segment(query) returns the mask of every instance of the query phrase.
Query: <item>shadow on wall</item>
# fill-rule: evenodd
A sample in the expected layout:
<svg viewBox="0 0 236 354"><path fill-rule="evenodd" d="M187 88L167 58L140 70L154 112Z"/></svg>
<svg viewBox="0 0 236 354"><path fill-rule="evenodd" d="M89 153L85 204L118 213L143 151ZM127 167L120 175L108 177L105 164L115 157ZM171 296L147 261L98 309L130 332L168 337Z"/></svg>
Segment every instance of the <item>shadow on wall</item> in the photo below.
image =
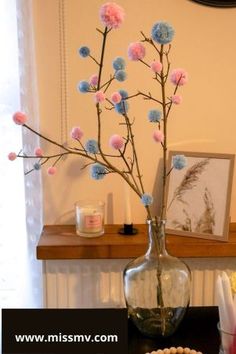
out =
<svg viewBox="0 0 236 354"><path fill-rule="evenodd" d="M106 211L107 215L105 215L106 221L107 219L107 224L114 224L114 216L113 195L112 193L108 193L107 200L107 207Z"/></svg>
<svg viewBox="0 0 236 354"><path fill-rule="evenodd" d="M72 184L68 184L61 186L60 179L52 181L48 175L46 179L45 177L44 188L49 198L46 200L51 201L45 206L44 215L50 214L50 211L53 211L53 214L59 217L53 220L53 224L75 224L75 208L67 210L63 213L62 212L63 208L61 206L66 204L66 202L70 197L73 192ZM66 166L66 175L71 181L78 180L86 172L83 168L84 164L84 160L74 157L76 158L70 159L63 165L63 170ZM54 186L58 183L57 187L58 193L57 192L59 202L54 199L52 195L50 195L53 186Z"/></svg>
<svg viewBox="0 0 236 354"><path fill-rule="evenodd" d="M65 224L74 225L76 221L75 208L70 210L69 210L62 214L56 219L55 218L54 224ZM113 199L113 195L112 193L108 193L106 207L105 222L108 224L114 224L114 212Z"/></svg>
<svg viewBox="0 0 236 354"><path fill-rule="evenodd" d="M85 172L86 174L85 169L81 168L84 166L84 162L85 161L73 159L69 164L67 170L67 176L73 179L78 178ZM62 214L60 210L58 213L59 217L58 218L54 220L54 224L75 224L76 220L75 212L75 208L68 210ZM105 219L105 223L110 224L114 224L114 204L113 206L114 200L113 193L108 193L107 198L106 206ZM50 204L50 208L56 207L56 205L54 205ZM47 190L47 194L49 192L48 188ZM52 201L52 197L50 200Z"/></svg>
<svg viewBox="0 0 236 354"><path fill-rule="evenodd" d="M154 198L154 201L152 206L151 207L152 215L156 215L156 216L160 215L161 207L162 188L162 177L163 165L163 159L161 158L160 157L156 172L155 177L152 194Z"/></svg>

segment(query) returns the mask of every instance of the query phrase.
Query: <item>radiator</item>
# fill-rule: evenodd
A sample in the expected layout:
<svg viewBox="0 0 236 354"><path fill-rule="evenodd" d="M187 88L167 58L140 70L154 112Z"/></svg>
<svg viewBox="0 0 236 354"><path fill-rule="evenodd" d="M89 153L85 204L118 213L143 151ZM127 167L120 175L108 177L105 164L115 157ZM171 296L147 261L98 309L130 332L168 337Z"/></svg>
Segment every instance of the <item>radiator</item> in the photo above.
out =
<svg viewBox="0 0 236 354"><path fill-rule="evenodd" d="M125 307L125 302L123 294L123 287L122 272L125 266L130 261L127 259L100 260L52 260L44 262L44 305L48 308L114 308ZM183 259L190 266L192 277L190 306L209 306L216 305L215 300L215 283L217 276L224 270L229 274L236 270L236 258L201 258Z"/></svg>

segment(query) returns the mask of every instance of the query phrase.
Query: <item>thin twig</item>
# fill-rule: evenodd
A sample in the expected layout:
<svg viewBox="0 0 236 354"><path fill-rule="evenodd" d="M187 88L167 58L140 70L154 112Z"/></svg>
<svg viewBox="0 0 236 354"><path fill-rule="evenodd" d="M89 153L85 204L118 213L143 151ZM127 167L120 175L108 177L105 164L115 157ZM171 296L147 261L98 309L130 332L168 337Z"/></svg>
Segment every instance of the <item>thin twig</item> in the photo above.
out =
<svg viewBox="0 0 236 354"><path fill-rule="evenodd" d="M90 58L98 65L99 65L99 62L91 55L89 55Z"/></svg>

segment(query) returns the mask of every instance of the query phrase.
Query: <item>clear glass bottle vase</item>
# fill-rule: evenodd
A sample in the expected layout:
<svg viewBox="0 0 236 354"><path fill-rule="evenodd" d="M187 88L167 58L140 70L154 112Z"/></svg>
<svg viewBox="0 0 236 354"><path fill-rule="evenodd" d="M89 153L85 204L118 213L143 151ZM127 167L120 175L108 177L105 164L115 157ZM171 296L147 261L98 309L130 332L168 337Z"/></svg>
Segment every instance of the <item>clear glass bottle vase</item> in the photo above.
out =
<svg viewBox="0 0 236 354"><path fill-rule="evenodd" d="M147 220L148 226L149 244L146 254L131 261L126 267L124 271L124 293L128 310L129 316L141 333L150 337L159 337L157 336L168 337L174 333L183 318L190 301L190 292L191 274L187 265L181 260L168 254L166 250L165 241L165 221Z"/></svg>

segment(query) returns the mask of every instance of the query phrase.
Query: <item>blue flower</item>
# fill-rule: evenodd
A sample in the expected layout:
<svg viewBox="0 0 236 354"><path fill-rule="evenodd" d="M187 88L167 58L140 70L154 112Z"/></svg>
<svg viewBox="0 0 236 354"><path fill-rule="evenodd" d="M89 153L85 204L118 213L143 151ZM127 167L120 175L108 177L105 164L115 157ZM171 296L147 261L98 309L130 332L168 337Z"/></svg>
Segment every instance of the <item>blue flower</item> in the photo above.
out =
<svg viewBox="0 0 236 354"><path fill-rule="evenodd" d="M84 47L80 47L79 50L79 55L84 58L89 56L90 54L90 49L86 46L82 46Z"/></svg>
<svg viewBox="0 0 236 354"><path fill-rule="evenodd" d="M90 84L86 81L80 81L77 87L77 88L81 93L85 93L89 92L90 88Z"/></svg>
<svg viewBox="0 0 236 354"><path fill-rule="evenodd" d="M155 110L150 110L148 113L148 118L150 122L159 122L161 118L162 114L161 111L157 110L153 109Z"/></svg>
<svg viewBox="0 0 236 354"><path fill-rule="evenodd" d="M96 180L100 180L104 178L106 173L106 168L102 165L98 163L91 165L91 177Z"/></svg>
<svg viewBox="0 0 236 354"><path fill-rule="evenodd" d="M187 166L187 160L185 156L183 155L175 155L173 158L173 167L178 170L180 170Z"/></svg>
<svg viewBox="0 0 236 354"><path fill-rule="evenodd" d="M126 80L127 76L127 73L123 70L120 70L116 71L115 75L115 79L118 81L122 82Z"/></svg>
<svg viewBox="0 0 236 354"><path fill-rule="evenodd" d="M99 149L98 150L98 145L97 141L93 139L89 139L89 141L88 139L85 145L85 150L89 153L95 154L98 153Z"/></svg>
<svg viewBox="0 0 236 354"><path fill-rule="evenodd" d="M145 205L143 206L148 206L152 204L153 203L153 199L152 195L150 195L146 193L144 193L141 197L141 202Z"/></svg>
<svg viewBox="0 0 236 354"><path fill-rule="evenodd" d="M40 163L35 163L33 166L34 170L38 170L37 171L41 169L41 167Z"/></svg>
<svg viewBox="0 0 236 354"><path fill-rule="evenodd" d="M124 59L122 57L118 57L113 61L112 65L114 69L115 71L116 69L116 71L125 69L126 64Z"/></svg>
<svg viewBox="0 0 236 354"><path fill-rule="evenodd" d="M119 114L124 114L128 111L129 107L129 105L127 101L122 100L120 103L116 104L115 105L115 111Z"/></svg>
<svg viewBox="0 0 236 354"><path fill-rule="evenodd" d="M125 90L122 89L118 91L120 94L123 100L124 99L128 97L128 92Z"/></svg>
<svg viewBox="0 0 236 354"><path fill-rule="evenodd" d="M171 42L173 38L175 32L172 26L169 24L165 22L158 22L153 26L151 34L153 40L160 44L167 44Z"/></svg>

